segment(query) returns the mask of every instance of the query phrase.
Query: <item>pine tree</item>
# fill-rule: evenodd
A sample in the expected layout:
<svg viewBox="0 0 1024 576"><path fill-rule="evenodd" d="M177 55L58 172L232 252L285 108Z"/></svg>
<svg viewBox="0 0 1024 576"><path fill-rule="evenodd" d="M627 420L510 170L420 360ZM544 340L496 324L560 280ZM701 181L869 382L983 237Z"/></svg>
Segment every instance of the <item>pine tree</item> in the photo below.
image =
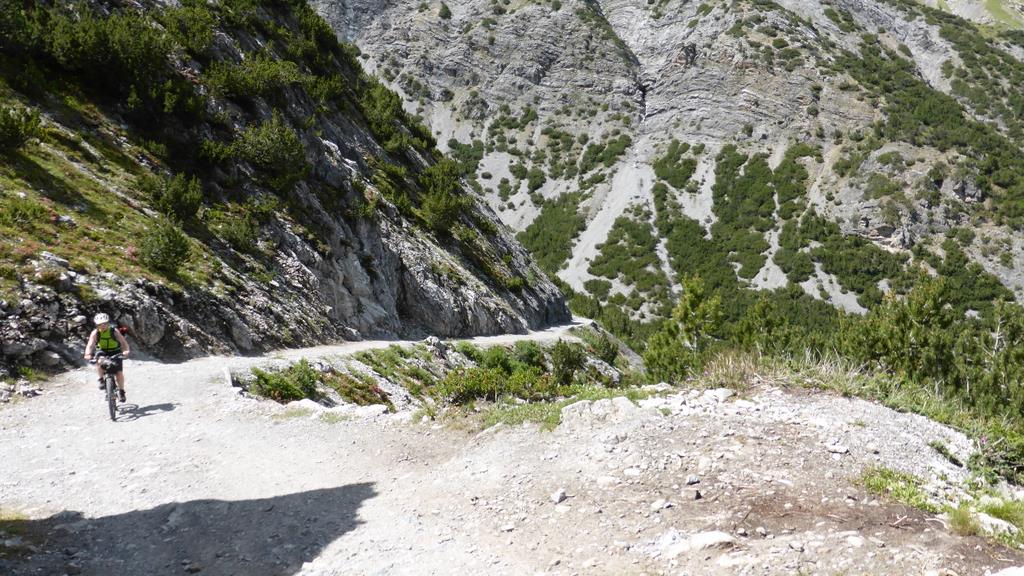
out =
<svg viewBox="0 0 1024 576"><path fill-rule="evenodd" d="M712 339L711 334L719 326L721 319L721 302L718 294L709 294L702 280L698 277L691 277L683 281L684 291L672 313L672 317L666 321L662 329L649 338L644 357L648 372L656 378L667 381L677 382L695 370L700 365L700 355Z"/></svg>

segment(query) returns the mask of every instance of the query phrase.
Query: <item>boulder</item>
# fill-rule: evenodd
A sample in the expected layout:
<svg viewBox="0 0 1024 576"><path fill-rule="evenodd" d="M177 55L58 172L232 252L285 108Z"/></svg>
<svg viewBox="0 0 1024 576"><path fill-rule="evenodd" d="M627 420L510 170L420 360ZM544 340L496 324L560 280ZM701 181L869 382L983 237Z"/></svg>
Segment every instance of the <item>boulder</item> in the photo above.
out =
<svg viewBox="0 0 1024 576"><path fill-rule="evenodd" d="M18 339L5 340L0 346L0 351L3 355L18 358L30 355L45 349L47 345L46 341L39 338L27 337L21 337L13 336Z"/></svg>
<svg viewBox="0 0 1024 576"><path fill-rule="evenodd" d="M61 364L62 360L61 356L55 352L48 350L42 350L32 355L32 361L37 364L45 367L52 368L59 366Z"/></svg>
<svg viewBox="0 0 1024 576"><path fill-rule="evenodd" d="M979 527L986 533L994 535L1002 534L1011 535L1017 534L1019 530L1016 526L1009 522L992 516L982 512L978 512L977 517Z"/></svg>

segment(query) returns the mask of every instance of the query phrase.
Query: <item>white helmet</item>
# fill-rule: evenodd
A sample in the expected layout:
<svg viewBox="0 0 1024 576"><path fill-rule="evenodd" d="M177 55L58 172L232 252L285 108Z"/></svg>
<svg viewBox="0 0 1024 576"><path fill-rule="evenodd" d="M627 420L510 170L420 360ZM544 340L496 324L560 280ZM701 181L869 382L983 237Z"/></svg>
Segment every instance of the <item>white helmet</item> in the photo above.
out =
<svg viewBox="0 0 1024 576"><path fill-rule="evenodd" d="M95 325L99 325L107 323L110 321L108 314L104 313L99 313L95 315L94 320Z"/></svg>

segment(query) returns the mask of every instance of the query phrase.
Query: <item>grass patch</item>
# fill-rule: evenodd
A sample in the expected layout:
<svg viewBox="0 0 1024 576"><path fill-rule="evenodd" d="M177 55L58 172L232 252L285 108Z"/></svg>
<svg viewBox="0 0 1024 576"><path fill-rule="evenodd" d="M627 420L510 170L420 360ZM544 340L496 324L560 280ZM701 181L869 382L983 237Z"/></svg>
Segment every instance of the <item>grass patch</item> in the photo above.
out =
<svg viewBox="0 0 1024 576"><path fill-rule="evenodd" d="M500 423L512 426L520 425L527 422L539 423L542 430L549 431L554 429L560 422L562 408L572 402L555 402L529 403L523 404L505 403L496 405L490 408L486 413L483 420L483 427L487 428Z"/></svg>
<svg viewBox="0 0 1024 576"><path fill-rule="evenodd" d="M265 371L258 368L252 368L252 373L256 378L254 383L249 387L249 391L255 395L271 399L280 403L285 403L306 398L314 398L317 394L317 384L319 376L307 360L303 359L283 370L275 372Z"/></svg>
<svg viewBox="0 0 1024 576"><path fill-rule="evenodd" d="M18 366L17 371L19 376L31 382L40 382L46 380L46 375L28 366Z"/></svg>
<svg viewBox="0 0 1024 576"><path fill-rule="evenodd" d="M939 511L938 507L930 502L927 496L921 488L922 481L913 475L882 467L872 467L865 471L859 482L872 494L889 497L906 505L928 512L935 513Z"/></svg>
<svg viewBox="0 0 1024 576"><path fill-rule="evenodd" d="M379 388L376 381L370 376L366 374L356 372L352 374L339 373L326 375L325 384L335 390L345 401L362 406L381 404L388 406L389 411L394 412L394 406L385 392Z"/></svg>
<svg viewBox="0 0 1024 576"><path fill-rule="evenodd" d="M391 344L388 348L361 352L355 355L355 359L370 367L380 376L390 381L403 386L409 390L414 396L421 397L429 391L436 385L438 378L436 374L422 364L430 362L429 352L424 354L425 349L410 349ZM376 383L366 381L367 376L356 373L356 379L361 380L365 388L369 385L368 393L377 394L374 390ZM412 360L419 360L420 364L413 363ZM390 404L389 402L373 402Z"/></svg>
<svg viewBox="0 0 1024 576"><path fill-rule="evenodd" d="M982 533L980 525L971 510L962 502L957 508L949 507L946 511L950 530L961 536L976 536Z"/></svg>
<svg viewBox="0 0 1024 576"><path fill-rule="evenodd" d="M1013 501L999 500L994 502L988 503L980 507L981 511L996 518L1006 521L1020 529L1024 529L1024 502L1020 501Z"/></svg>
<svg viewBox="0 0 1024 576"><path fill-rule="evenodd" d="M307 408L299 407L293 407L285 410L272 416L272 420L279 421L284 421L307 417L312 414L312 410Z"/></svg>
<svg viewBox="0 0 1024 576"><path fill-rule="evenodd" d="M319 416L320 421L332 425L352 420L352 415L335 412L325 412Z"/></svg>
<svg viewBox="0 0 1024 576"><path fill-rule="evenodd" d="M574 403L587 400L591 401L619 397L625 397L635 402L650 396L650 394L638 388L612 389L595 386L576 386L567 397L554 401L527 403L503 402L494 405L485 412L482 422L484 428L500 423L512 426L530 422L539 423L541 430L551 431L561 423L561 410Z"/></svg>
<svg viewBox="0 0 1024 576"><path fill-rule="evenodd" d="M707 388L729 388L739 390L748 390L756 377L761 373L763 362L760 356L754 353L735 351L726 351L711 358L704 366L703 374L696 382L699 386Z"/></svg>

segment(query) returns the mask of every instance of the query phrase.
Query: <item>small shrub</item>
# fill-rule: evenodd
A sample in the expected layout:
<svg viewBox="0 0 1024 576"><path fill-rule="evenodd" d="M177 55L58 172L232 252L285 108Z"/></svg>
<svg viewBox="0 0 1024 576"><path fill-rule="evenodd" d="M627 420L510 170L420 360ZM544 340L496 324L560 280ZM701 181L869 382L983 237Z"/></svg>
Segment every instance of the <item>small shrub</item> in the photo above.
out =
<svg viewBox="0 0 1024 576"><path fill-rule="evenodd" d="M460 404L479 399L485 399L496 400L505 390L507 383L507 377L501 370L488 368L471 368L458 371L451 371L437 387L438 394L456 404Z"/></svg>
<svg viewBox="0 0 1024 576"><path fill-rule="evenodd" d="M455 350L475 362L480 362L483 354L480 348L469 342L461 341L455 345Z"/></svg>
<svg viewBox="0 0 1024 576"><path fill-rule="evenodd" d="M167 8L159 16L161 21L174 40L194 56L204 56L212 43L214 35L215 18L208 7L200 4L192 4L174 8Z"/></svg>
<svg viewBox="0 0 1024 576"><path fill-rule="evenodd" d="M8 152L17 150L23 147L31 140L38 138L41 134L40 120L39 113L33 110L2 107L0 111L0 152Z"/></svg>
<svg viewBox="0 0 1024 576"><path fill-rule="evenodd" d="M41 204L30 198L13 197L4 199L0 206L0 225L22 228L45 222L49 211Z"/></svg>
<svg viewBox="0 0 1024 576"><path fill-rule="evenodd" d="M138 178L137 187L152 203L155 208L165 215L181 221L187 221L194 218L203 198L201 185L197 177L187 178L182 173L170 178L162 178L148 174Z"/></svg>
<svg viewBox="0 0 1024 576"><path fill-rule="evenodd" d="M420 208L420 216L428 228L436 233L449 234L452 227L469 204L468 199L458 194L459 182L459 167L453 160L446 158L426 169L419 175L419 183L425 189Z"/></svg>
<svg viewBox="0 0 1024 576"><path fill-rule="evenodd" d="M677 140L672 140L664 156L657 159L652 164L657 177L667 182L676 189L682 189L686 186L697 167L695 159L681 157L691 148L687 143L681 143Z"/></svg>
<svg viewBox="0 0 1024 576"><path fill-rule="evenodd" d="M513 354L516 361L524 365L539 368L543 370L546 369L545 355L540 345L532 341L517 341L513 348Z"/></svg>
<svg viewBox="0 0 1024 576"><path fill-rule="evenodd" d="M510 374L507 381L507 390L508 394L530 401L548 401L560 396L561 388L552 376L536 367L521 367Z"/></svg>
<svg viewBox="0 0 1024 576"><path fill-rule="evenodd" d="M603 334L593 342L592 346L594 354L597 358L610 365L614 365L615 361L618 357L619 353L619 347L607 334Z"/></svg>
<svg viewBox="0 0 1024 576"><path fill-rule="evenodd" d="M180 268L189 259L190 251L188 239L178 226L168 220L160 220L144 234L139 247L139 253L143 263L152 269L172 275L176 275Z"/></svg>
<svg viewBox="0 0 1024 576"><path fill-rule="evenodd" d="M214 95L240 98L250 98L273 95L290 85L297 84L303 80L303 76L295 62L278 59L266 54L256 54L248 57L240 63L236 64L219 61L211 65L205 79Z"/></svg>
<svg viewBox="0 0 1024 576"><path fill-rule="evenodd" d="M363 406L378 404L387 405L392 412L394 407L386 393L374 382L372 378L364 374L349 375L345 374L335 374L327 377L325 383L336 391L345 401Z"/></svg>
<svg viewBox="0 0 1024 576"><path fill-rule="evenodd" d="M287 125L279 113L274 112L271 119L255 126L251 126L245 130L231 148L234 155L254 165L264 173L266 184L276 191L287 191L304 176L307 170L304 147L297 133Z"/></svg>
<svg viewBox="0 0 1024 576"><path fill-rule="evenodd" d="M243 216L234 216L225 214L215 218L211 226L212 230L235 249L241 252L253 252L257 244L259 228L255 220L247 215Z"/></svg>
<svg viewBox="0 0 1024 576"><path fill-rule="evenodd" d="M503 347L499 346L494 346L484 350L479 363L481 367L493 369L498 369L506 373L512 372L513 368L512 364L513 360L509 355L507 350Z"/></svg>
<svg viewBox="0 0 1024 576"><path fill-rule="evenodd" d="M882 467L874 467L867 470L861 478L861 482L870 493L881 496L889 496L902 503L929 512L938 512L937 507L929 501L927 496L921 488L921 480L909 474Z"/></svg>
<svg viewBox="0 0 1024 576"><path fill-rule="evenodd" d="M318 373L309 364L307 360L303 359L286 369L278 372L268 372L253 367L252 372L256 379L250 387L250 392L259 396L266 397L281 403L315 397L317 390Z"/></svg>
<svg viewBox="0 0 1024 576"><path fill-rule="evenodd" d="M560 384L564 386L571 384L576 372L584 366L585 355L580 345L573 343L568 343L562 340L558 340L551 350L552 373L556 381Z"/></svg>
<svg viewBox="0 0 1024 576"><path fill-rule="evenodd" d="M975 536L981 534L981 529L978 521L967 506L962 503L956 508L948 508L946 512L948 519L950 529L955 533L961 536Z"/></svg>

